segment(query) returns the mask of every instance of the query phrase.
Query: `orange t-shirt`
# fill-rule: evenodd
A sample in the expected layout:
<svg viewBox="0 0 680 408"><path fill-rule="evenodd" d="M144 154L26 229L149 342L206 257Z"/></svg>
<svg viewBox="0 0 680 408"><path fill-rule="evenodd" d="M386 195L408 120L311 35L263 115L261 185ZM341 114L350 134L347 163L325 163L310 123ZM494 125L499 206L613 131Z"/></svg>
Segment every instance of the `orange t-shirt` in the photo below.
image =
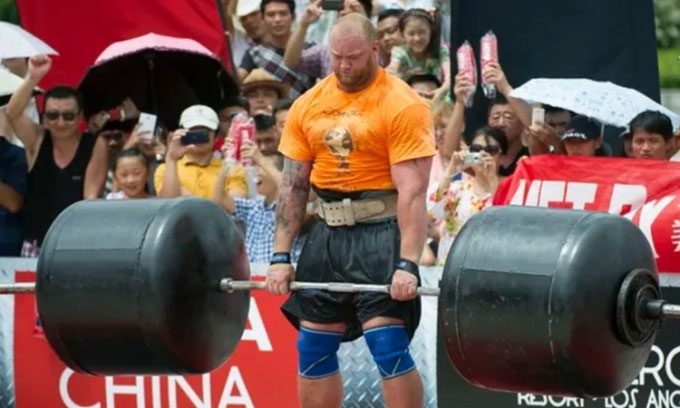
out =
<svg viewBox="0 0 680 408"><path fill-rule="evenodd" d="M367 88L355 93L347 93L340 90L335 75L330 75L296 100L289 112L279 147L281 153L292 160L313 162L310 182L318 188L346 192L369 190L394 190L390 169L390 165L412 159L433 156L435 152L433 125L430 108L406 83L380 69L374 81Z"/></svg>

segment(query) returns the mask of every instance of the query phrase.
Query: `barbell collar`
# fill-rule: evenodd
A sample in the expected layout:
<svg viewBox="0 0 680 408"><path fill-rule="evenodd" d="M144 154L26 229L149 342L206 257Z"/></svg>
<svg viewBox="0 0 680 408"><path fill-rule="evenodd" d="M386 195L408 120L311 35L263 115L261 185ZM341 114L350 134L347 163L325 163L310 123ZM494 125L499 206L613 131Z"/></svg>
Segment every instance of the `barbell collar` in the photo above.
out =
<svg viewBox="0 0 680 408"><path fill-rule="evenodd" d="M26 282L23 283L0 284L0 295L9 294L20 294L35 293L35 282Z"/></svg>
<svg viewBox="0 0 680 408"><path fill-rule="evenodd" d="M366 292L390 293L390 285L361 284L337 282L296 282L294 281L289 284L290 291L307 290L323 290L331 292L355 293ZM262 281L242 281L225 278L220 283L220 290L229 293L242 290L266 290L266 283ZM436 287L417 287L417 294L420 296L439 296L440 292L440 288Z"/></svg>

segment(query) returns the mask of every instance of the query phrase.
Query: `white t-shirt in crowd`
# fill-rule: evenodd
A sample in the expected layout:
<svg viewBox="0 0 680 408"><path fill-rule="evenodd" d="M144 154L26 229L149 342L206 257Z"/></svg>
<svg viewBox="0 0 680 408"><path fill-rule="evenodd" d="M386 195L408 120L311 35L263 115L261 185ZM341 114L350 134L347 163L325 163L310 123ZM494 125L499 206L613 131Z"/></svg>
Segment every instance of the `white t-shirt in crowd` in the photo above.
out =
<svg viewBox="0 0 680 408"><path fill-rule="evenodd" d="M112 192L107 194L105 198L107 200L118 200L127 199L127 197L123 191L115 191L117 192Z"/></svg>
<svg viewBox="0 0 680 408"><path fill-rule="evenodd" d="M242 58L249 48L250 48L256 44L242 31L236 28L234 34L230 36L232 56L235 67L239 67L241 63Z"/></svg>

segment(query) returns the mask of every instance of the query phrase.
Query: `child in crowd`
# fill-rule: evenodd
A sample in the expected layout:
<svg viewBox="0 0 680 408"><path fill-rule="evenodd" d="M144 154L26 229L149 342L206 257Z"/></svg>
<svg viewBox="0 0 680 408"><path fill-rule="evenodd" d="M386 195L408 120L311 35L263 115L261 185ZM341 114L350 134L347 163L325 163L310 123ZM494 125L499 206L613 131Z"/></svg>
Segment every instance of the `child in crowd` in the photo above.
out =
<svg viewBox="0 0 680 408"><path fill-rule="evenodd" d="M288 99L284 100L278 102L276 106L274 111L274 115L276 123L276 127L279 134L279 139L283 131L285 124L288 112L292 105L292 101Z"/></svg>
<svg viewBox="0 0 680 408"><path fill-rule="evenodd" d="M242 221L245 225L245 236L247 254L250 262L269 262L273 251L273 237L275 229L276 210L278 194L278 187L281 181L281 171L283 167L283 156L278 153L265 156L258 148L256 144L250 141L245 141L241 149L241 156L251 158L257 167L258 171L257 190L258 195L253 199L241 198L233 198L229 191L225 192L223 188L216 188L213 193L213 200L220 203L225 210L234 217L236 221ZM222 171L219 176L222 180L228 178L235 167L225 160ZM229 143L227 139L225 149L229 148ZM222 186L224 183L217 182L216 185Z"/></svg>
<svg viewBox="0 0 680 408"><path fill-rule="evenodd" d="M107 195L105 199L132 199L147 198L150 196L147 190L147 180L149 172L149 162L145 155L137 148L122 149L115 157L113 169L114 179L118 191L112 192Z"/></svg>
<svg viewBox="0 0 680 408"><path fill-rule="evenodd" d="M501 129L489 127L484 127L476 132L468 150L455 151L436 188L428 194L428 209L431 216L444 222L437 253L437 265L444 265L453 241L467 220L485 208L491 206L493 197L501 180L499 175L500 157L507 149L507 139ZM463 170L471 174L471 177L453 181L454 177ZM477 154L473 161L472 153Z"/></svg>
<svg viewBox="0 0 680 408"><path fill-rule="evenodd" d="M257 146L263 155L268 156L277 152L280 136L276 126L276 120L274 116L270 115L258 114L253 117L255 124L255 138Z"/></svg>
<svg viewBox="0 0 680 408"><path fill-rule="evenodd" d="M441 44L439 18L437 14L432 15L423 9L411 9L404 13L399 21L399 27L406 44L392 48L391 61L387 69L391 73L398 76L405 81L410 77L416 74L429 74L439 79L442 84L434 93L434 100L445 97L451 84L450 69L450 58L448 48Z"/></svg>

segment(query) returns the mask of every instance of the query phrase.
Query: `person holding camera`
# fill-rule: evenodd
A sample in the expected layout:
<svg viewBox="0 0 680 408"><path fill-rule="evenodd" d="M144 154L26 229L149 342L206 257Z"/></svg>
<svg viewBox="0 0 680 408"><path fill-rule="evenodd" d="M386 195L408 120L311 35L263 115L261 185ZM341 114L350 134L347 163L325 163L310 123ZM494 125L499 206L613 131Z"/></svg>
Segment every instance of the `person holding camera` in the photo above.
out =
<svg viewBox="0 0 680 408"><path fill-rule="evenodd" d="M170 198L182 196L194 196L211 199L216 183L222 181L219 177L222 167L222 161L213 155L213 148L216 132L219 126L219 119L217 113L208 106L200 105L193 105L183 111L180 118L180 124L181 128L169 135L167 151L165 162L158 167L154 176L154 183L158 196L164 198ZM240 166L231 173L223 188L231 192L232 196L244 197L247 193L247 186L244 168Z"/></svg>
<svg viewBox="0 0 680 408"><path fill-rule="evenodd" d="M500 128L484 127L476 132L468 149L454 152L448 165L435 190L428 195L428 210L431 216L442 221L444 225L440 232L440 239L437 251L437 265L444 265L453 241L467 220L492 204L492 199L501 180L499 173L501 155L506 152L508 145L506 136ZM460 172L468 173L470 177L454 180Z"/></svg>

